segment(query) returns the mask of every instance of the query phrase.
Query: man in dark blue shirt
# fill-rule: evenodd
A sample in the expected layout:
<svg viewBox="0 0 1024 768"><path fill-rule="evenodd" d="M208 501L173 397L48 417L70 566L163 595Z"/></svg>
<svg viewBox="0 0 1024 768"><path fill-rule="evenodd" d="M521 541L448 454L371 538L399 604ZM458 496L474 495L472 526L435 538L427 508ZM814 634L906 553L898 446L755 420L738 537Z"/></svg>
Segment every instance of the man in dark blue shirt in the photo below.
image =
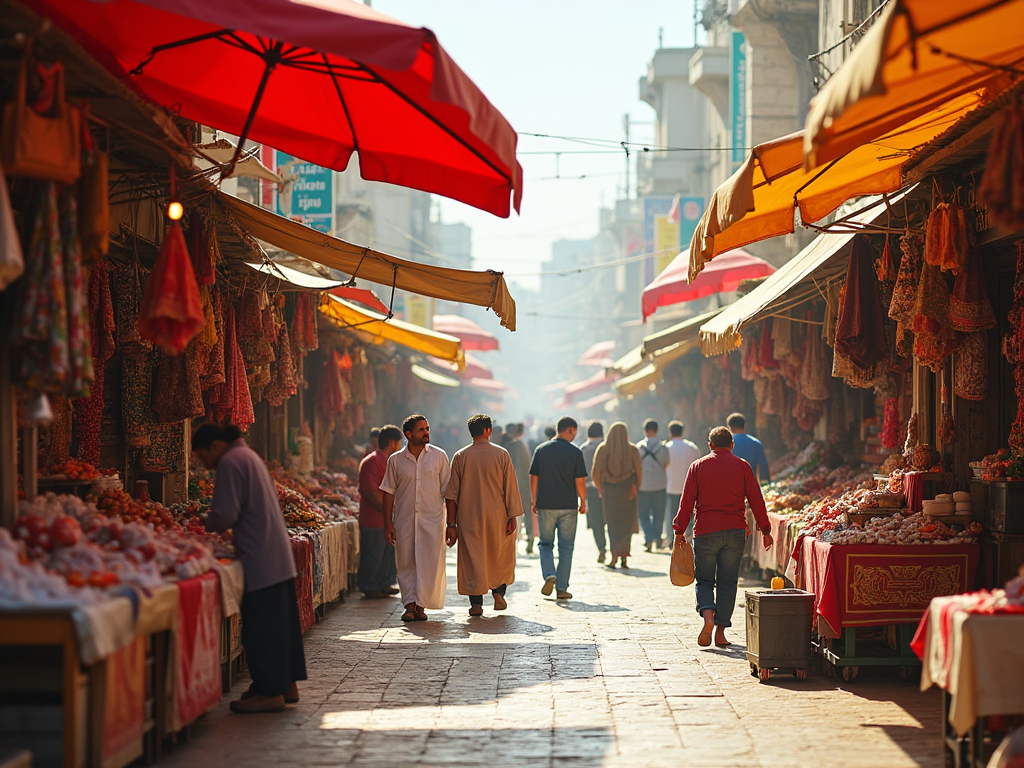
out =
<svg viewBox="0 0 1024 768"><path fill-rule="evenodd" d="M745 460L751 467L760 485L770 481L768 464L762 444L758 439L747 434L745 428L746 422L745 415L738 413L733 413L728 417L727 424L733 435L734 443L732 454Z"/></svg>
<svg viewBox="0 0 1024 768"><path fill-rule="evenodd" d="M540 592L548 597L557 586L557 600L568 600L572 598L568 588L577 523L577 508L580 515L586 514L586 493L585 480L587 476L583 454L572 442L577 435L577 422L570 417L562 417L557 423L557 436L537 447L533 457L530 473L532 507L537 516L539 532L539 553L545 582ZM553 549L556 532L558 539L558 563L556 568Z"/></svg>

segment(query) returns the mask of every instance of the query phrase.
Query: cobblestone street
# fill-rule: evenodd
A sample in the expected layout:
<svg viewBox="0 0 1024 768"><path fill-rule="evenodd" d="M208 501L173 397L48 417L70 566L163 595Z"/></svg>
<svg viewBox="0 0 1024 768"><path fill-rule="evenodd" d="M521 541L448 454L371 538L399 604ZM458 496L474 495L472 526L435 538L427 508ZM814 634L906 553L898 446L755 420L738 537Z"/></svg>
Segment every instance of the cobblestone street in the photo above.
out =
<svg viewBox="0 0 1024 768"><path fill-rule="evenodd" d="M782 676L763 686L751 677L743 653L743 613L736 609L730 649L699 649L695 641L700 621L694 611L693 587L678 589L668 583L668 554L638 554L627 572L600 567L589 531L580 528L571 587L576 599L563 604L541 597L539 559L520 554L516 583L509 589L507 613L494 614L486 597L484 617L469 619L467 600L455 593L454 554L450 553L448 607L425 623L402 625L398 599L369 601L353 596L305 635L310 680L300 686L301 703L282 715L239 716L228 713L227 698L193 727L190 740L161 761L166 768L283 765L412 766L416 765L563 766L761 766L768 768L827 765L876 767L941 766L939 697L935 688L923 695L891 670L864 670L856 682L841 685L823 676L802 682ZM242 679L233 688L236 697L248 684Z"/></svg>

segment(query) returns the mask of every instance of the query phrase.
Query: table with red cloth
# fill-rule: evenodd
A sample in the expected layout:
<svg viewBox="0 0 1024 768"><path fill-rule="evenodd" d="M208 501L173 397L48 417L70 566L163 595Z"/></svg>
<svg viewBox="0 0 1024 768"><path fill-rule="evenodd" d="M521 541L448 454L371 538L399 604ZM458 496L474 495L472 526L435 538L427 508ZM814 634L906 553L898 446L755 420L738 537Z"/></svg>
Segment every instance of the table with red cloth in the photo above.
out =
<svg viewBox="0 0 1024 768"><path fill-rule="evenodd" d="M785 574L798 539L798 533L793 525L792 517L769 512L768 517L773 544L772 548L766 552L763 546L763 536L759 530L753 532L754 540L753 555L758 566L781 574Z"/></svg>
<svg viewBox="0 0 1024 768"><path fill-rule="evenodd" d="M796 586L815 594L815 622L818 634L827 637L840 637L845 628L917 623L933 598L965 592L973 587L981 548L976 544L866 545L835 545L806 536L802 540Z"/></svg>
<svg viewBox="0 0 1024 768"><path fill-rule="evenodd" d="M302 535L291 536L291 546L297 573L295 585L302 629L303 633L313 626L315 622L314 597L314 567L313 563L314 547L312 540L308 536Z"/></svg>
<svg viewBox="0 0 1024 768"><path fill-rule="evenodd" d="M1004 593L1000 590L994 593L986 592L935 598L922 619L912 645L922 662L921 690L937 685L949 694L948 721L957 735L963 736L982 718L992 715L1024 714L1024 606L1010 604L997 600Z"/></svg>
<svg viewBox="0 0 1024 768"><path fill-rule="evenodd" d="M221 621L222 615L220 585L217 573L212 571L200 576L177 582L178 605L172 645L174 677L174 708L168 714L168 731L177 732L214 706L221 698Z"/></svg>

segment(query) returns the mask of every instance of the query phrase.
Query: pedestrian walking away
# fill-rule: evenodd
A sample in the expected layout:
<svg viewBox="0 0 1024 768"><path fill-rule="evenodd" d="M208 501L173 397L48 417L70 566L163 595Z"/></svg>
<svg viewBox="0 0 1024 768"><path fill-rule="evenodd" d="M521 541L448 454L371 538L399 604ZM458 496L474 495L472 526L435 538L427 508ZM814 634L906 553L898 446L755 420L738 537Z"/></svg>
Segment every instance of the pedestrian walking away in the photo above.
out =
<svg viewBox="0 0 1024 768"><path fill-rule="evenodd" d="M284 711L286 703L297 703L299 698L297 682L307 679L301 624L295 586L296 571L289 538L274 483L263 460L241 437L239 427L203 424L194 432L191 443L193 455L208 469L217 470L210 512L203 523L209 532L222 532L232 528L236 554L245 571L245 585L241 608L241 638L252 682L251 687L230 705L231 711L242 714Z"/></svg>
<svg viewBox="0 0 1024 768"><path fill-rule="evenodd" d="M430 444L430 426L425 416L414 414L406 419L402 428L407 440L407 446L389 457L381 487L387 540L395 547L398 580L405 611L401 617L404 622L428 620L424 609L443 609L446 586L445 567L445 504L443 495L450 478L450 465L446 452Z"/></svg>
<svg viewBox="0 0 1024 768"><path fill-rule="evenodd" d="M540 445L534 453L530 470L532 508L537 515L539 534L539 551L544 582L541 592L546 597L556 590L557 599L566 600L572 597L568 590L577 524L577 515L586 514L586 492L585 481L587 473L582 452L572 443L577 433L577 422L567 415L558 420L555 437ZM556 568L554 556L554 542L557 534L558 559Z"/></svg>
<svg viewBox="0 0 1024 768"><path fill-rule="evenodd" d="M761 441L746 433L746 417L740 413L733 413L728 417L727 424L733 436L734 445L733 450L734 455L746 461L751 467L759 483L763 484L770 481L768 462Z"/></svg>
<svg viewBox="0 0 1024 768"><path fill-rule="evenodd" d="M471 617L483 614L483 593L492 592L495 611L507 608L505 597L507 586L514 583L518 521L523 512L521 499L511 458L506 450L490 442L493 421L485 414L476 414L466 422L473 442L455 453L451 463L451 475L445 494L447 512L446 543L450 547L457 543L457 580L459 593L469 597Z"/></svg>
<svg viewBox="0 0 1024 768"><path fill-rule="evenodd" d="M383 495L380 489L389 457L401 449L403 438L401 430L396 425L387 425L377 431L376 449L360 462L358 479L360 550L357 580L359 588L367 600L389 597L399 593L394 586L397 576L397 569L394 546L386 539L383 506Z"/></svg>
<svg viewBox="0 0 1024 768"><path fill-rule="evenodd" d="M665 513L667 480L667 469L670 465L670 453L664 442L657 437L659 426L656 421L649 419L643 424L646 438L635 445L641 454L643 470L638 499L638 512L640 524L644 534L646 550L651 553L655 546L660 545Z"/></svg>
<svg viewBox="0 0 1024 768"><path fill-rule="evenodd" d="M601 421L594 421L589 424L587 432L587 442L581 447L588 476L585 483L587 495L587 522L599 551L597 563L605 563L607 548L606 525L603 503L600 493L593 481L593 473L594 457L598 447L604 440L604 430Z"/></svg>
<svg viewBox="0 0 1024 768"><path fill-rule="evenodd" d="M711 453L695 461L688 471L679 510L673 523L677 541L683 539L692 515L696 516L693 543L696 585L696 609L705 621L698 638L698 645L705 647L711 645L713 629L715 644L720 647L729 646L724 630L731 626L731 616L735 607L740 565L747 535L746 506L748 501L762 535L765 549L769 549L773 542L763 496L750 465L732 453L733 437L728 428L723 426L710 430L708 443Z"/></svg>
<svg viewBox="0 0 1024 768"><path fill-rule="evenodd" d="M683 438L685 428L682 422L673 420L668 426L670 439L667 445L670 456L670 462L667 472L666 494L667 498L663 544L668 545L674 538L672 526L675 515L678 510L686 476L691 464L700 457L700 452L696 444ZM694 518L692 518L686 534L687 541L692 541Z"/></svg>
<svg viewBox="0 0 1024 768"><path fill-rule="evenodd" d="M615 568L617 563L624 569L628 568L632 535L637 531L638 515L638 489L643 477L643 468L639 450L630 442L627 425L623 422L616 422L611 425L606 439L598 447L594 455L593 472L593 482L602 500L604 517L606 521L611 555L608 567Z"/></svg>
<svg viewBox="0 0 1024 768"><path fill-rule="evenodd" d="M537 533L537 527L536 516L533 512L531 506L529 471L531 456L529 449L524 441L525 425L518 422L515 426L515 437L509 444L507 449L512 460L524 513L520 519L526 544L526 554L532 554Z"/></svg>

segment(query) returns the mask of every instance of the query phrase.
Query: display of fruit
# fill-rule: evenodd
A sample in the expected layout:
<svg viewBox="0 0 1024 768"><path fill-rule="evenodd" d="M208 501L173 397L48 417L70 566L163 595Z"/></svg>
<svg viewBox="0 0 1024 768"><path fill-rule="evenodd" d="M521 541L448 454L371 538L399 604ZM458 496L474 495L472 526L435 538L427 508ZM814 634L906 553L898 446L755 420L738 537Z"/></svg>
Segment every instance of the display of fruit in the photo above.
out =
<svg viewBox="0 0 1024 768"><path fill-rule="evenodd" d="M7 529L0 527L0 606L9 607L66 604L87 605L105 599L105 594L84 584L72 584L59 574L48 572L41 563L28 558L23 542L17 541Z"/></svg>
<svg viewBox="0 0 1024 768"><path fill-rule="evenodd" d="M77 459L70 458L63 462L50 467L51 475L64 476L69 480L78 481L86 481L95 479L98 475L97 471L91 464Z"/></svg>
<svg viewBox="0 0 1024 768"><path fill-rule="evenodd" d="M155 502L140 502L132 499L130 495L121 489L108 489L103 491L97 497L89 497L94 501L99 512L111 516L116 516L126 522L139 522L148 524L159 530L170 530L176 528L177 524L170 512L160 504Z"/></svg>

